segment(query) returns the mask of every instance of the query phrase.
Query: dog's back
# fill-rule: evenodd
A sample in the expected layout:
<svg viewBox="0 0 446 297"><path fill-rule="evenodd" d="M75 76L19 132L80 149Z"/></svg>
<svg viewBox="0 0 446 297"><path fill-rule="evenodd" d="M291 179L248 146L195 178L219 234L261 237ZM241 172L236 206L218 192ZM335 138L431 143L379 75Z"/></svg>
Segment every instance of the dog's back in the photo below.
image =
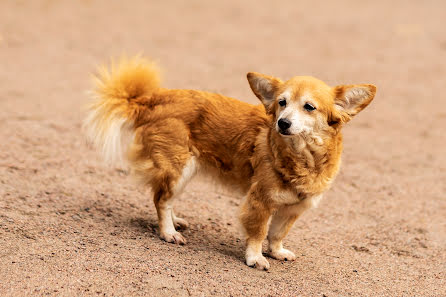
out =
<svg viewBox="0 0 446 297"><path fill-rule="evenodd" d="M252 173L251 158L254 151L256 138L262 129L268 129L270 122L262 105L256 106L217 94L193 90L172 90L160 88L156 66L140 57L129 60L124 59L113 65L109 72L103 67L96 78L97 101L91 105L84 126L91 143L98 147L107 161L113 162L122 160L127 161L138 179L150 185L153 178L152 162L167 162L171 172L180 171L184 164L193 157L197 166L201 166L210 171L216 170L218 174L245 189L249 186L249 179Z"/></svg>

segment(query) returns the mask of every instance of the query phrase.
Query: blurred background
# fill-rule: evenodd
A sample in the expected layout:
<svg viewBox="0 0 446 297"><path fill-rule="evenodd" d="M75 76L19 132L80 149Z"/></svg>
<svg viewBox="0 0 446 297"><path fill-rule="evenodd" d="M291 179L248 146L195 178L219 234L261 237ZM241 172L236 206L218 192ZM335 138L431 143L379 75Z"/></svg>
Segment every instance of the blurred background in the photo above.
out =
<svg viewBox="0 0 446 297"><path fill-rule="evenodd" d="M362 295L403 295L436 296L446 295L444 280L446 269L446 163L445 150L446 104L444 90L446 83L446 1L439 1L217 1L117 1L95 0L61 1L52 0L16 1L2 0L0 6L0 273L0 295L53 294L77 295L81 294L182 296L211 295L333 296ZM135 186L125 170L105 166L96 153L86 146L81 129L84 105L89 102L90 77L98 65L124 54L141 54L155 60L163 70L163 87L213 91L251 103L258 103L245 80L247 71L256 71L287 79L295 75L312 75L330 84L374 83L379 88L374 102L344 129L345 147L341 173L319 208L310 212L297 222L285 244L299 256L295 262L287 263L271 260L272 269L266 274L248 268L243 265L243 240L237 226L237 209L240 199L236 194L197 179L178 201L177 210L192 226L185 234L190 244L180 248L160 241L157 237L156 215L148 192Z"/></svg>

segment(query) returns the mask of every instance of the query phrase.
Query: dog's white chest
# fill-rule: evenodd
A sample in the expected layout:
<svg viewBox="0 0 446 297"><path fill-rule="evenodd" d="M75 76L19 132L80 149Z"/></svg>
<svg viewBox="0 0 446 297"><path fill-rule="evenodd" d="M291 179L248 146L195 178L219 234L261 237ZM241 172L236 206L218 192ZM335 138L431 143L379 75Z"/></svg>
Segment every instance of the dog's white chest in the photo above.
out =
<svg viewBox="0 0 446 297"><path fill-rule="evenodd" d="M299 197L298 193L295 192L297 191L287 190L283 190L279 191L276 191L272 193L272 197L275 202L279 204L294 204L300 202L301 200Z"/></svg>
<svg viewBox="0 0 446 297"><path fill-rule="evenodd" d="M304 204L308 206L309 208L313 207L317 207L323 196L322 194L312 196L303 198L304 197L299 197L298 193L294 191L288 190L286 190L282 191L277 191L273 193L272 192L272 197L275 203L286 205L299 204Z"/></svg>

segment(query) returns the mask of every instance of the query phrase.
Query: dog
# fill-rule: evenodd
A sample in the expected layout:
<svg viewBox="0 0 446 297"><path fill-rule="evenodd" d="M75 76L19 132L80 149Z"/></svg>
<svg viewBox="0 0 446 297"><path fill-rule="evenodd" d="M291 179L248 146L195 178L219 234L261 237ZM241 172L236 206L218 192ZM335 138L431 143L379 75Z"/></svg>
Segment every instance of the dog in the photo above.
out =
<svg viewBox="0 0 446 297"><path fill-rule="evenodd" d="M239 218L246 236L246 265L263 270L269 269L270 264L262 254L262 243L267 237L269 244L269 256L279 260L295 260L295 254L283 247L283 240L296 220L305 210L316 206L332 183L339 170L342 147L342 127L371 102L376 94L376 87L371 84L343 85L331 87L320 80L309 76L297 76L285 81L278 78L254 72L247 73L249 85L262 104L254 105L221 95L203 91L166 89L161 87L157 67L153 62L141 57L122 59L108 67L101 68L95 76L95 100L89 107L84 125L89 141L100 149L107 162L125 160L134 176L143 184L151 188L159 223L160 238L170 243L185 244L187 240L176 229L188 227L187 221L175 215L172 205L173 198L179 196L187 184L198 171L213 175L225 184L242 192L245 196L241 206Z"/></svg>

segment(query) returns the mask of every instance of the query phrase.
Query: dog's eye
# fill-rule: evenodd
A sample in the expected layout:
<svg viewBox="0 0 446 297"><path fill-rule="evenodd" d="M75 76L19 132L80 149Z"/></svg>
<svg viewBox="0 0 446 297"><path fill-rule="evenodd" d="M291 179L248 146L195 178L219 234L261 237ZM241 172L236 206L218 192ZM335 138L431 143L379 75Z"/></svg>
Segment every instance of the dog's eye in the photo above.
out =
<svg viewBox="0 0 446 297"><path fill-rule="evenodd" d="M278 101L278 104L282 107L286 106L286 100L284 99L282 99Z"/></svg>
<svg viewBox="0 0 446 297"><path fill-rule="evenodd" d="M312 111L316 109L316 107L315 107L309 103L306 103L304 106L304 108L308 111Z"/></svg>

